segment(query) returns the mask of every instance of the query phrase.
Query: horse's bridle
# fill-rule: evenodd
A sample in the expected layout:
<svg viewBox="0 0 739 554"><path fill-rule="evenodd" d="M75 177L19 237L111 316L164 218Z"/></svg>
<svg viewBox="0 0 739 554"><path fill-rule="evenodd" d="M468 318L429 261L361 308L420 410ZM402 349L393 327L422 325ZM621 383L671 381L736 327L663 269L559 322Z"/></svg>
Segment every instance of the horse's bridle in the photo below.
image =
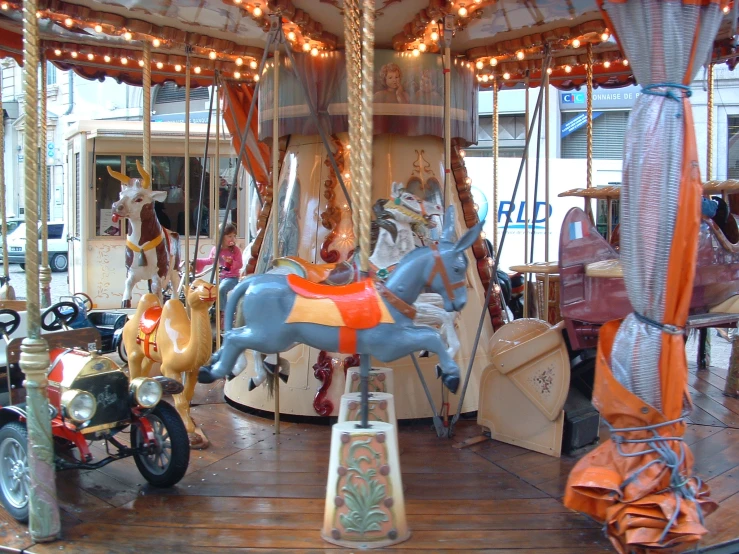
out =
<svg viewBox="0 0 739 554"><path fill-rule="evenodd" d="M452 284L448 275L440 253L437 244L433 242L429 245L434 257L434 264L429 275L426 285L430 288L436 275L440 275L448 298L452 301L454 300L454 290L466 286L465 280L463 279L456 283Z"/></svg>

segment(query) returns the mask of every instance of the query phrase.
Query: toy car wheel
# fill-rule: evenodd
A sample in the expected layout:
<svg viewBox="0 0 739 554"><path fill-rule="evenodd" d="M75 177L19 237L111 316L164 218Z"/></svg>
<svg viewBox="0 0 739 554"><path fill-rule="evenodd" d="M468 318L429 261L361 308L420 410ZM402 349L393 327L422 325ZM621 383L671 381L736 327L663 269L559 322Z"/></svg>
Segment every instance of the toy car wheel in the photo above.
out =
<svg viewBox="0 0 739 554"><path fill-rule="evenodd" d="M20 522L27 522L29 511L29 492L30 486L27 447L27 431L25 425L18 422L11 422L0 428L0 500L9 514Z"/></svg>
<svg viewBox="0 0 739 554"><path fill-rule="evenodd" d="M124 363L128 363L128 359L127 354L123 340L122 341L122 337L119 341L117 348L117 352L119 356Z"/></svg>
<svg viewBox="0 0 739 554"><path fill-rule="evenodd" d="M157 444L145 452L138 450L144 441L143 433L138 425L133 425L131 431L131 445L136 451L134 458L137 467L144 478L152 485L159 487L171 487L180 481L185 474L189 464L190 448L188 436L185 426L176 410L166 402L162 401L146 417L153 429Z"/></svg>

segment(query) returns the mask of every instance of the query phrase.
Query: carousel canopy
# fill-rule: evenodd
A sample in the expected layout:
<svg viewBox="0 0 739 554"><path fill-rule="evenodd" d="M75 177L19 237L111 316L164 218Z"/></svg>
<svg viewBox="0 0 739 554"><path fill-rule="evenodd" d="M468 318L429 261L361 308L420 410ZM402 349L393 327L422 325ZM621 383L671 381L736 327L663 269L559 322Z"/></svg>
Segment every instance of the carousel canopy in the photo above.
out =
<svg viewBox="0 0 739 554"><path fill-rule="evenodd" d="M142 42L152 43L152 82L174 81L183 84L188 51L193 75L192 86L210 85L215 69L228 79L253 81L270 26L270 16L280 14L285 34L295 51L323 57L344 46L342 2L334 0L40 0L37 15L40 21L42 49L48 59L63 69L72 69L85 78L100 79L108 76L130 84L141 84ZM546 48L552 53L550 83L564 89L584 84L588 62L592 57L595 86L621 86L634 83L628 60L623 56L595 0L548 0L530 1L508 0L377 0L376 46L417 56L440 51L446 26L453 35L450 48L457 59L475 69L481 87L491 86L494 77L513 87L529 77L531 85L537 85ZM0 54L22 61L22 0L1 0L0 5ZM726 0L724 20L712 53L713 61L728 61L732 67L736 55L731 45L730 7Z"/></svg>

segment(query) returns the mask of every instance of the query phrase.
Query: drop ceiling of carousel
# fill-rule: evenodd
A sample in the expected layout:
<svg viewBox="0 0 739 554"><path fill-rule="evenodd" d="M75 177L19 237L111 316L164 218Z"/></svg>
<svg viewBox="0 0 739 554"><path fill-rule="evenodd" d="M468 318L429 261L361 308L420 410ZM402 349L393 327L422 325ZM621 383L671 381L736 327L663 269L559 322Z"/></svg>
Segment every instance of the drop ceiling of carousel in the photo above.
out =
<svg viewBox="0 0 739 554"><path fill-rule="evenodd" d="M272 14L281 14L285 36L294 50L323 58L344 48L342 1L336 0L39 0L38 13L45 56L64 70L72 68L86 78L101 78L106 75L131 84L141 83L142 47L144 40L152 44L152 81L158 83L170 80L183 84L189 46L193 86L209 85L216 70L226 79L255 80L255 70L265 44ZM549 70L552 83L564 89L584 83L589 52L592 56L596 86L616 86L633 83L628 59L622 54L594 0L376 0L375 48L393 49L411 57L439 52L444 15L451 14L455 18L451 50L457 62L469 65L483 88L490 85L495 77L508 86L519 84L528 76L532 85L537 85L547 46L553 55ZM1 0L0 5L0 54L22 60L22 0ZM724 23L713 53L714 60L727 61L733 68L735 53L731 46L730 9L726 1Z"/></svg>

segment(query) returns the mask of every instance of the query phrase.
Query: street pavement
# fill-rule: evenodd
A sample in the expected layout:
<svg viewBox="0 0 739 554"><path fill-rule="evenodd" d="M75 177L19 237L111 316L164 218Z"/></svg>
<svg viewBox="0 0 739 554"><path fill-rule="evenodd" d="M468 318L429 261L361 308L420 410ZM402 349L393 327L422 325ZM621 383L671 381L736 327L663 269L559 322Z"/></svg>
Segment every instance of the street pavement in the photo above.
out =
<svg viewBox="0 0 739 554"><path fill-rule="evenodd" d="M20 265L10 263L9 268L10 283L14 290L18 299L26 299L26 275L25 271L21 270ZM61 296L69 296L68 281L68 272L52 272L51 293L52 303L58 302Z"/></svg>

